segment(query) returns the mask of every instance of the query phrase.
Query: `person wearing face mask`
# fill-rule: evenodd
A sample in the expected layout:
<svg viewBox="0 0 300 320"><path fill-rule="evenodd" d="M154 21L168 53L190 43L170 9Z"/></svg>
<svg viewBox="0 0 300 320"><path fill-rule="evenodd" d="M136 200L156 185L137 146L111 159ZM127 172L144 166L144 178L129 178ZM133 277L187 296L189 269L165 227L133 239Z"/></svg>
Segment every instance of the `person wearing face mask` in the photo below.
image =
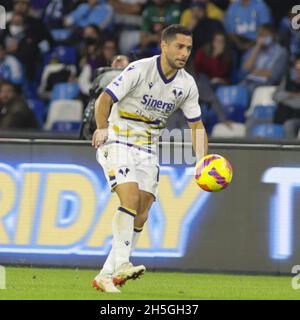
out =
<svg viewBox="0 0 300 320"><path fill-rule="evenodd" d="M285 76L273 96L273 100L278 104L274 114L274 123L279 124L284 124L285 138L295 138L297 135L300 128L300 56L297 56L294 63Z"/></svg>
<svg viewBox="0 0 300 320"><path fill-rule="evenodd" d="M9 22L14 14L19 14L23 16L25 20L25 24L27 25L27 32L34 40L39 45L39 49L43 52L47 52L54 44L54 41L48 29L42 19L33 16L32 11L31 0L13 0L13 10L6 15Z"/></svg>
<svg viewBox="0 0 300 320"><path fill-rule="evenodd" d="M35 78L37 63L39 61L40 51L39 53L38 43L29 31L28 26L23 15L19 13L13 13L10 21L0 40L4 43L8 54L14 55L22 64L24 68L26 80L27 79L31 81Z"/></svg>
<svg viewBox="0 0 300 320"><path fill-rule="evenodd" d="M82 95L87 98L90 88L92 84L92 80L95 75L95 71L99 68L107 65L103 54L102 41L102 37L101 32L97 25L92 24L85 27L83 31L83 35L80 52L80 60L79 62L80 72L78 80Z"/></svg>
<svg viewBox="0 0 300 320"><path fill-rule="evenodd" d="M286 49L284 48L277 42L275 30L272 25L267 24L259 27L256 43L253 48L247 51L243 59L240 75L242 79L241 85L246 86L251 95L257 86L277 85L282 79L288 63L288 54Z"/></svg>

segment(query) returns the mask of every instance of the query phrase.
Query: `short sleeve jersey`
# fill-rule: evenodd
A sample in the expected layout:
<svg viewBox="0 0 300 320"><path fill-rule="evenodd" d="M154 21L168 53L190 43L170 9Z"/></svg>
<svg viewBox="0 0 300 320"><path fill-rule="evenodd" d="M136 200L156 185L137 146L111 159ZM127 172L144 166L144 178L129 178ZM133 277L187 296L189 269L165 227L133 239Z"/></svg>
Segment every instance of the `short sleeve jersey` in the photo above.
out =
<svg viewBox="0 0 300 320"><path fill-rule="evenodd" d="M109 119L109 135L108 140L122 140L137 145L150 146L157 143L160 134L165 127L167 120L176 109L181 108L186 119L190 122L194 122L201 119L201 109L198 102L199 98L198 90L195 81L192 76L183 69L178 70L176 74L171 78L167 79L163 73L161 67L160 56L153 57L136 61L132 63L106 87L105 91L111 96L114 102Z"/></svg>

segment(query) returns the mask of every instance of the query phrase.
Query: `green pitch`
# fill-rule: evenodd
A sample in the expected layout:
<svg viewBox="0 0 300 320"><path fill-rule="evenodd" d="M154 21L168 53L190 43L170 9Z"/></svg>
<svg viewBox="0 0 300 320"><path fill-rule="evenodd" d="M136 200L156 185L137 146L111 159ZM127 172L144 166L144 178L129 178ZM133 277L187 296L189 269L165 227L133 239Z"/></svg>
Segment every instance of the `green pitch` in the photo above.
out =
<svg viewBox="0 0 300 320"><path fill-rule="evenodd" d="M141 279L134 281L129 281L122 289L122 294L106 294L98 292L91 287L91 281L98 271L92 270L58 269L27 268L6 267L6 290L0 290L0 299L98 299L96 300L115 299L127 300L136 299L144 299L148 300L155 299L300 299L300 290L293 290L291 286L291 277L283 276L251 276L177 273L169 273L147 272Z"/></svg>

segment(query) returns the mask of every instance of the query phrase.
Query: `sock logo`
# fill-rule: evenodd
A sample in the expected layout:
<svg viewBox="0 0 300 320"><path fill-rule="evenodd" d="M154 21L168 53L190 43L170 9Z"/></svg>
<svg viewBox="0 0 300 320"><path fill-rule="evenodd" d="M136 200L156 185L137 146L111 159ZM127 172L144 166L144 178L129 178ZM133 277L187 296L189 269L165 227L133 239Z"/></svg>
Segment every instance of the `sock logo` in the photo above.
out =
<svg viewBox="0 0 300 320"><path fill-rule="evenodd" d="M119 173L123 175L125 178L130 170L127 168L125 170L121 169L120 168Z"/></svg>
<svg viewBox="0 0 300 320"><path fill-rule="evenodd" d="M124 242L127 247L130 243L129 241L128 241L126 241Z"/></svg>

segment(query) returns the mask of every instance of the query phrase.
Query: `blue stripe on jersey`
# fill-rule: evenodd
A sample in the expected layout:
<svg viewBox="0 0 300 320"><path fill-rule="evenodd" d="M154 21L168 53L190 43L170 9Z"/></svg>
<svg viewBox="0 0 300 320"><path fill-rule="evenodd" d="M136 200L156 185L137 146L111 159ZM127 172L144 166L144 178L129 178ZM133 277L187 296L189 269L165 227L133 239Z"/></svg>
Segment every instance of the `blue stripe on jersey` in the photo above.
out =
<svg viewBox="0 0 300 320"><path fill-rule="evenodd" d="M148 124L153 124L158 125L160 124L160 120L149 121L145 121L141 119L138 119L127 116L120 116L121 118L134 121L147 123Z"/></svg>
<svg viewBox="0 0 300 320"><path fill-rule="evenodd" d="M118 102L118 99L112 91L108 88L107 87L104 91L110 95L114 103Z"/></svg>
<svg viewBox="0 0 300 320"><path fill-rule="evenodd" d="M158 56L157 61L157 68L160 75L160 76L165 84L167 84L171 82L175 79L176 76L178 71L176 71L175 75L168 79L166 77L162 70L161 65L161 56Z"/></svg>
<svg viewBox="0 0 300 320"><path fill-rule="evenodd" d="M201 115L199 116L198 117L189 119L190 118L185 117L187 121L191 122L195 122L201 120L202 116Z"/></svg>

